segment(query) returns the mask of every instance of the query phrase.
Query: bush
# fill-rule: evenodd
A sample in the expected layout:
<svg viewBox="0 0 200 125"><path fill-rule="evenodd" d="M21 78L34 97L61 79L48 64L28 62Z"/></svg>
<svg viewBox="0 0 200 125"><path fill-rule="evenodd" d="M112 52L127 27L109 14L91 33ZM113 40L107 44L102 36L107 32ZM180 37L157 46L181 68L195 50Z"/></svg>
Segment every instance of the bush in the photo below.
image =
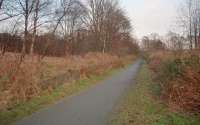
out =
<svg viewBox="0 0 200 125"><path fill-rule="evenodd" d="M164 83L177 77L177 76L181 76L183 74L183 70L182 70L183 68L181 64L181 63L180 59L175 59L177 60L162 62L164 63L160 64L160 71L159 69L158 74L156 78L158 80L162 83Z"/></svg>
<svg viewBox="0 0 200 125"><path fill-rule="evenodd" d="M155 54L154 56L150 58L150 67L155 74L155 80L161 85L162 89L161 95L165 101L169 104L171 108L178 110L182 110L187 111L193 113L200 113L200 57L196 54L188 54L176 57L171 55L159 56L157 55L159 54Z"/></svg>
<svg viewBox="0 0 200 125"><path fill-rule="evenodd" d="M163 96L173 108L177 109L181 109L185 111L188 111L194 113L200 113L200 73L196 72L195 72L189 68L187 69L185 69L184 74L182 77L178 77L175 79L169 82L168 85L163 92Z"/></svg>

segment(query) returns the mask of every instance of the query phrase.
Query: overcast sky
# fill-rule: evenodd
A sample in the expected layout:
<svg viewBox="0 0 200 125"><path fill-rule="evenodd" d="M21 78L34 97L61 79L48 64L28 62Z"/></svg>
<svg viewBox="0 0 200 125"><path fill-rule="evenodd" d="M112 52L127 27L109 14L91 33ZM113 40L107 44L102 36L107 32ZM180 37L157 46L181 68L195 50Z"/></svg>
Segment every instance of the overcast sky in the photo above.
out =
<svg viewBox="0 0 200 125"><path fill-rule="evenodd" d="M127 11L127 15L131 18L133 26L134 26L134 31L137 37L141 38L143 36L153 32L159 33L161 35L165 35L169 30L173 30L173 28L176 22L177 16L177 12L180 2L180 1L184 1L182 0L120 0L121 4L122 2L122 7Z"/></svg>
<svg viewBox="0 0 200 125"><path fill-rule="evenodd" d="M145 35L147 35L151 33L159 33L160 35L164 35L170 30L176 29L175 28L175 26L177 18L177 12L178 8L183 0L119 0L121 4L122 7L126 10L127 16L129 16L131 20L134 27L134 34L139 38L140 38ZM85 1L87 0L83 0L81 1ZM2 26L1 29L3 28Z"/></svg>

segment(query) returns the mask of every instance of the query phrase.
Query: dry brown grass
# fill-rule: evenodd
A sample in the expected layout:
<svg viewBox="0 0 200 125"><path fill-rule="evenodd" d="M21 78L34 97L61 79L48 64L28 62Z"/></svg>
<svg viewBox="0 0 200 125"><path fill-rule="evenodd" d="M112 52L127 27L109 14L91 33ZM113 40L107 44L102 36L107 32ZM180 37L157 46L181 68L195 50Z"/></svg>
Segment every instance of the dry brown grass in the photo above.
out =
<svg viewBox="0 0 200 125"><path fill-rule="evenodd" d="M24 62L20 67L18 66L17 61L18 57L11 54L10 54L1 58L0 63L0 91L1 89L0 96L0 110L2 109L9 108L11 105L16 104L21 101L26 101L35 96L39 94L40 90L39 79L40 81L40 65L37 63L31 62L33 63L28 62Z"/></svg>
<svg viewBox="0 0 200 125"><path fill-rule="evenodd" d="M102 73L106 70L122 67L124 66L124 64L133 59L133 56L129 56L122 58L112 55L108 54L94 53L89 53L83 56L70 56L65 58L49 57L44 58L41 63L37 61L37 57L31 58L27 56L24 61L19 68L17 64L17 59L19 55L11 53L7 53L5 56L1 57L0 62L0 110L7 109L20 102L24 102L29 100L36 96L38 96L44 91L48 89L51 90L55 88L64 82L69 82L83 78L88 77L95 74L97 75ZM61 83L60 78L62 81Z"/></svg>

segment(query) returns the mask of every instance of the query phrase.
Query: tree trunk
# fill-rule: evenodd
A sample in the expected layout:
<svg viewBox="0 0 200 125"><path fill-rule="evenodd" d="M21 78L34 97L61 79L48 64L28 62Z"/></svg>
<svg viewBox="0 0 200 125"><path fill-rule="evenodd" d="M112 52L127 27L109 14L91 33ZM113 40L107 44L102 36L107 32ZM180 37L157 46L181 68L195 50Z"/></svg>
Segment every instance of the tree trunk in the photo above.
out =
<svg viewBox="0 0 200 125"><path fill-rule="evenodd" d="M25 23L25 29L24 38L22 46L21 56L20 63L22 61L26 54L26 44L28 40L28 19L26 16Z"/></svg>
<svg viewBox="0 0 200 125"><path fill-rule="evenodd" d="M25 18L25 22L24 33L24 38L23 42L22 47L21 55L19 64L21 64L21 63L23 60L26 54L26 44L28 40L28 23L29 19L28 21L29 15L29 5L27 0L26 1L25 5L26 3L25 8L25 16L24 14Z"/></svg>
<svg viewBox="0 0 200 125"><path fill-rule="evenodd" d="M198 34L198 49L200 49L200 24L199 24L199 32L198 32L199 34ZM200 18L199 18L199 21L200 21ZM199 23L200 23L200 22Z"/></svg>
<svg viewBox="0 0 200 125"><path fill-rule="evenodd" d="M31 45L30 48L30 55L33 56L34 54L34 48L36 41L37 28L38 16L39 10L39 6L40 0L36 0L35 8L34 19L34 27L33 31L34 29L33 34Z"/></svg>
<svg viewBox="0 0 200 125"><path fill-rule="evenodd" d="M103 46L102 53L105 54L106 48L106 40L103 40Z"/></svg>
<svg viewBox="0 0 200 125"><path fill-rule="evenodd" d="M189 45L191 51L193 48L192 34L192 3L193 2L189 1L189 35L190 47Z"/></svg>
<svg viewBox="0 0 200 125"><path fill-rule="evenodd" d="M199 48L198 47L198 43L197 39L198 41L197 34L197 30L198 32L197 27L197 26L198 25L194 24L194 38L195 42L194 40L195 44L194 42L195 46L195 49Z"/></svg>

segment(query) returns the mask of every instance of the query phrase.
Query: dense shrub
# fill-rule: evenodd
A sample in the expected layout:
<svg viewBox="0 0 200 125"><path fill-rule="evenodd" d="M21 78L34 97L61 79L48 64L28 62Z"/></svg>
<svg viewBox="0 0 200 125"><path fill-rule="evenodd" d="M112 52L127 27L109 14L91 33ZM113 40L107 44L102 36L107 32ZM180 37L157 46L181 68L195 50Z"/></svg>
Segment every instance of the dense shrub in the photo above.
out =
<svg viewBox="0 0 200 125"><path fill-rule="evenodd" d="M176 109L188 111L194 113L200 113L200 58L198 54L189 54L187 53L182 55L176 56L175 56L171 53L166 53L161 55L157 53L158 54L151 54L154 56L150 56L149 59L150 68L151 68L155 75L155 79L160 85L162 89L161 91L163 99L167 101L170 106L171 107Z"/></svg>
<svg viewBox="0 0 200 125"><path fill-rule="evenodd" d="M164 63L160 64L161 65L156 67L160 67L157 75L156 79L163 83L164 83L177 77L177 76L181 76L183 74L183 70L182 70L183 68L181 64L180 59L175 59L177 60L162 62Z"/></svg>
<svg viewBox="0 0 200 125"><path fill-rule="evenodd" d="M184 73L181 77L177 77L177 78L169 82L164 91L163 92L163 97L167 100L169 105L174 108L176 109L180 109L194 113L200 113L200 73L190 69L191 68L186 68L188 69L185 69Z"/></svg>

